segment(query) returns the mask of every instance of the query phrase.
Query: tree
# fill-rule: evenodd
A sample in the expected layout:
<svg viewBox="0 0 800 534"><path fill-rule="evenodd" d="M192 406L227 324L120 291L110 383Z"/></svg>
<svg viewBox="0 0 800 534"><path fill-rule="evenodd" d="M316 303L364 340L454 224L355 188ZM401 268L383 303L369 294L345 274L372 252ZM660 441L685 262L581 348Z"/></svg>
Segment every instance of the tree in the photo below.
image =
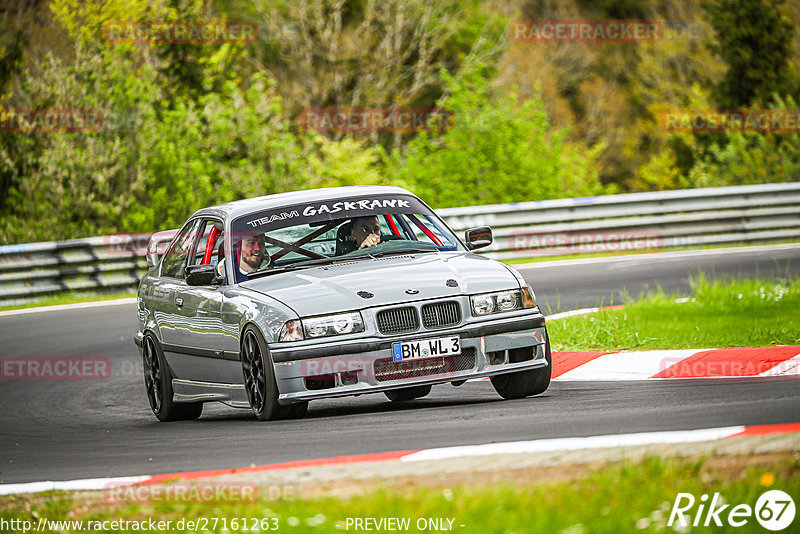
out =
<svg viewBox="0 0 800 534"><path fill-rule="evenodd" d="M495 39L505 34L504 20L483 8L477 0L369 0L357 1L349 0L287 1L257 0L249 7L251 15L260 21L259 38L253 49L254 58L276 82L290 119L296 119L304 110L318 108L430 108L441 95L443 84L439 75L440 69L455 72L461 63L460 56L469 52L483 35ZM399 147L400 135L371 133L371 141ZM338 132L331 136L337 139L347 136L363 137L363 134ZM497 53L498 48L484 47L484 60Z"/></svg>
<svg viewBox="0 0 800 534"><path fill-rule="evenodd" d="M768 104L774 93L787 94L786 74L794 33L794 26L783 12L785 0L708 0L703 6L716 33L718 43L712 48L725 62L728 68L724 77L716 87L716 100L721 109L738 109L756 103L764 107Z"/></svg>
<svg viewBox="0 0 800 534"><path fill-rule="evenodd" d="M586 153L566 142L567 130L552 130L542 101L538 96L523 103L518 102L516 94L492 95L487 82L485 65L470 65L457 77L442 73L448 89L448 96L439 102L440 106L453 114L450 127L443 133L422 131L402 153L397 149L387 159L387 171L392 180L410 184L416 192L436 207L475 205L595 195L610 191L600 184L593 162L602 145Z"/></svg>

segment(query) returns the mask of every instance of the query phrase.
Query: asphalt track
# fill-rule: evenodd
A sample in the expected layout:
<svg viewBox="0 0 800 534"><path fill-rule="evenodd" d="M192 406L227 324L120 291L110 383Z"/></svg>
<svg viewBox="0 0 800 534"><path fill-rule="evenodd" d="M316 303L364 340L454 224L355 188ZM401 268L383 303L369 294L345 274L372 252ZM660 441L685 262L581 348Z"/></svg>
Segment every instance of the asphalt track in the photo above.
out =
<svg viewBox="0 0 800 534"><path fill-rule="evenodd" d="M487 382L468 383L460 387L437 386L427 398L400 406L390 405L381 394L313 402L304 420L259 423L246 411L208 404L200 421L159 424L150 412L144 395L139 358L132 339L136 326L134 305L126 304L62 311L0 316L0 356L100 356L112 360L112 376L104 381L0 381L0 483L7 483L148 474L260 464L354 454L531 439L795 422L800 421L800 383L794 379L748 379L645 382L555 382L543 396L515 401L502 401ZM712 277L737 275L774 277L800 273L800 246L794 246L587 261L540 265L520 269L536 290L539 302L552 312L614 302L660 284L664 289L688 292L687 277L701 268Z"/></svg>

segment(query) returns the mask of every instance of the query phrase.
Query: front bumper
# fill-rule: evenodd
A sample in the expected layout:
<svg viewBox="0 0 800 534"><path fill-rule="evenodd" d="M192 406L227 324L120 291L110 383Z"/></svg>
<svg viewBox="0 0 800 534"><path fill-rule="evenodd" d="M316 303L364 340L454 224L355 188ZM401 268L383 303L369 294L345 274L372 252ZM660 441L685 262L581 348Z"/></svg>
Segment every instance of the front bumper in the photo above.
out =
<svg viewBox="0 0 800 534"><path fill-rule="evenodd" d="M412 333L398 336L366 339L348 343L330 341L304 347L295 347L288 343L270 346L281 403L372 393L413 386L455 382L547 367L546 353L547 335L544 318L541 314L535 313L471 323L456 328ZM446 337L457 334L461 340L461 355L449 358L443 357L422 358L395 364L392 360L392 342L413 341Z"/></svg>

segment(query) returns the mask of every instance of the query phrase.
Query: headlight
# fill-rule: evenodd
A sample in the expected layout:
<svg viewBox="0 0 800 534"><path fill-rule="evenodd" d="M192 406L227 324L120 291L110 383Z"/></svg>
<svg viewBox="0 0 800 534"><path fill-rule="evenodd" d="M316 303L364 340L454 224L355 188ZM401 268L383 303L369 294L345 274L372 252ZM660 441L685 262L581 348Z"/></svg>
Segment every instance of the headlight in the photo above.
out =
<svg viewBox="0 0 800 534"><path fill-rule="evenodd" d="M472 303L473 315L486 315L494 312L495 308L494 300L491 295L478 295L471 298Z"/></svg>
<svg viewBox="0 0 800 534"><path fill-rule="evenodd" d="M519 290L514 290L476 295L471 297L472 316L483 316L495 313L506 312L523 309L532 308L535 306L535 302L532 291L526 286Z"/></svg>
<svg viewBox="0 0 800 534"><path fill-rule="evenodd" d="M499 312L510 311L519 308L519 291L508 291L510 292L499 293L496 298L497 302L497 308Z"/></svg>
<svg viewBox="0 0 800 534"><path fill-rule="evenodd" d="M317 317L302 319L302 324L307 338L315 338L329 336L342 335L361 332L364 332L364 323L359 311L352 313L348 313Z"/></svg>
<svg viewBox="0 0 800 534"><path fill-rule="evenodd" d="M298 319L292 320L285 323L282 328L279 337L279 341L283 342L288 341L300 341L304 339L302 328L302 322Z"/></svg>

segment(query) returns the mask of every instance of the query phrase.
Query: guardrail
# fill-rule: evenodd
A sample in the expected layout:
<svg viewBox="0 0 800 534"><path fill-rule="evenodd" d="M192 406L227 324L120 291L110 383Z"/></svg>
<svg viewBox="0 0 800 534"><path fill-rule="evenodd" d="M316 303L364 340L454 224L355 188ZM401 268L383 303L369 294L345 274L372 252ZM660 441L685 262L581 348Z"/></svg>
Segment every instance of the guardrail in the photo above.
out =
<svg viewBox="0 0 800 534"><path fill-rule="evenodd" d="M471 227L488 225L494 229L494 244L476 252L499 259L612 251L623 252L641 249L800 240L800 182L630 194L443 209L437 211L453 229L459 232ZM134 290L147 265L144 256L150 234L116 235L64 241L0 246L0 305L33 301L43 296L68 291L109 291Z"/></svg>
<svg viewBox="0 0 800 534"><path fill-rule="evenodd" d="M139 236L121 235L71 240L0 246L0 305L17 304L36 301L44 296L68 292L101 292L135 290L140 278L148 267L144 254L150 233Z"/></svg>
<svg viewBox="0 0 800 534"><path fill-rule="evenodd" d="M611 251L626 251L647 248L665 248L797 240L800 236L800 182L640 193L472 207L436 210L454 230L460 231L470 227L488 225L494 229L494 243L479 252L498 259Z"/></svg>

